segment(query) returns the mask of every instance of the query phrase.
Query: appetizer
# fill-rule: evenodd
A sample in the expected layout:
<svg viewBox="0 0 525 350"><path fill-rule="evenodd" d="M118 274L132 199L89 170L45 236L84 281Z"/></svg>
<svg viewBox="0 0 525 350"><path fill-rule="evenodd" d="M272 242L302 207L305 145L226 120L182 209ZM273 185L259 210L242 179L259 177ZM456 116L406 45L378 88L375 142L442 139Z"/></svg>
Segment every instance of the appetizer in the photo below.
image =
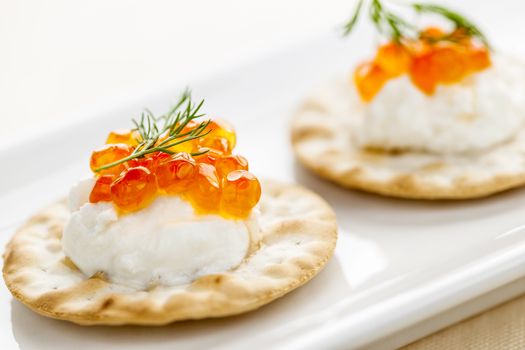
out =
<svg viewBox="0 0 525 350"><path fill-rule="evenodd" d="M479 28L461 14L441 6L429 4L396 5L385 1L372 0L366 3L361 0L345 29L346 35L352 31L367 6L370 19L380 35L380 40L375 55L358 63L349 78L331 82L322 87L300 107L295 117L292 129L292 144L300 161L315 172L343 186L391 196L420 199L461 199L485 196L525 184L525 65L520 61L495 52ZM428 23L435 19L438 25L418 26L399 15L396 6L413 11L418 21Z"/></svg>
<svg viewBox="0 0 525 350"><path fill-rule="evenodd" d="M102 324L110 325L129 324L158 325L180 320L232 315L255 309L285 294L310 280L326 263L332 255L338 237L334 213L322 199L305 189L272 181L261 181L248 170L248 159L234 153L236 135L231 125L219 119L203 120L202 105L193 103L189 92L185 92L175 106L167 114L157 117L147 110L135 123L135 128L110 132L105 145L93 151L90 161L93 176L81 181L70 189L69 206L63 201L50 206L28 221L8 243L4 257L3 276L8 287L16 298L33 310L43 315L87 325Z"/></svg>

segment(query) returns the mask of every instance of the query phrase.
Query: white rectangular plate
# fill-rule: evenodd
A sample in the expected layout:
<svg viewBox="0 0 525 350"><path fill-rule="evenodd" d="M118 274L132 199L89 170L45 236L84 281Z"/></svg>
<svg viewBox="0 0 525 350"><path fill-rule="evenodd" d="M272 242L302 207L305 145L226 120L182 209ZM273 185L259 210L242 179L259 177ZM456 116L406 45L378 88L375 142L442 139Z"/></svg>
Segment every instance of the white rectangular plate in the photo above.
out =
<svg viewBox="0 0 525 350"><path fill-rule="evenodd" d="M355 58L353 48L365 43L365 38L349 43L331 35L250 65L192 84L195 96L205 96L208 115L228 118L237 127L239 143L237 151L249 158L254 174L302 184L321 194L336 210L341 230L335 256L323 271L311 282L281 299L257 311L231 318L178 323L164 327L82 327L41 317L14 301L2 282L0 289L0 343L3 349L18 346L23 349L144 349L271 348L346 348L366 346L385 348L396 346L524 291L525 284L519 279L525 275L525 237L523 207L525 191L519 190L476 201L432 203L391 199L345 190L316 178L295 162L290 148L288 127L291 115L303 96L319 82L337 74L346 74ZM105 134L112 128L125 126L147 106L157 113L167 109L182 89L178 86L170 90L91 117L0 151L1 176L0 187L0 243L3 247L19 224L38 209L67 194L69 186L80 177L88 175L88 159L90 150L103 142Z"/></svg>

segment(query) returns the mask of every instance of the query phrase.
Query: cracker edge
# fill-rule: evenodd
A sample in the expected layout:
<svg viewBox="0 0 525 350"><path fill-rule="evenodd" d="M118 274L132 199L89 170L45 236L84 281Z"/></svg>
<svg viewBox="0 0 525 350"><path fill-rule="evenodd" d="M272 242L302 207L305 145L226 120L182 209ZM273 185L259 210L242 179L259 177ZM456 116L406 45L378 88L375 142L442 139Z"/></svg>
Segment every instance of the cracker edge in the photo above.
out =
<svg viewBox="0 0 525 350"><path fill-rule="evenodd" d="M31 258L19 253L19 246L23 244L24 233L33 225L45 219L54 219L51 214L37 214L16 232L7 245L3 256L4 260L3 273L4 281L14 297L32 310L44 316L73 322L82 325L165 325L176 321L231 316L254 310L288 293L309 281L323 268L333 255L337 239L337 226L335 214L329 205L318 195L299 186L270 181L266 181L263 188L270 189L266 195L277 196L284 192L297 191L303 196L310 196L315 202L317 209L321 209L326 226L320 236L328 237L323 248L315 258L309 269L303 269L301 261L292 262L299 272L294 276L287 276L291 280L283 287L263 293L245 293L247 290L236 291L234 285L227 283L230 279L229 274L219 274L203 276L189 285L190 292L180 295L169 297L163 308L156 307L153 301L138 303L132 300L125 294L112 293L91 304L80 313L63 312L59 310L62 305L87 289L97 289L106 287L109 283L98 277L92 277L81 282L81 288L77 285L65 291L49 292L36 298L27 297L23 291L24 282L17 281L18 275L8 272L31 264ZM288 234L286 225L284 232L271 232L270 235ZM180 310L181 305L191 305ZM139 291L132 294L145 292Z"/></svg>
<svg viewBox="0 0 525 350"><path fill-rule="evenodd" d="M489 196L493 194L519 187L525 184L525 171L520 174L495 176L486 181L477 181L465 176L454 178L454 186L441 186L437 184L423 183L420 177L412 173L403 173L392 177L387 181L375 181L366 175L367 171L364 166L356 166L341 174L335 171L332 167L319 164L315 158L301 152L300 144L314 139L325 134L324 124L320 122L316 125L310 123L310 127L315 126L318 127L319 133L311 127L307 131L298 126L303 111L310 106L320 104L313 96L304 101L294 114L291 125L291 139L292 147L296 156L303 165L319 176L329 180L345 188L354 189L390 197L427 200L459 200L480 198ZM359 159L355 159L355 163L359 163Z"/></svg>

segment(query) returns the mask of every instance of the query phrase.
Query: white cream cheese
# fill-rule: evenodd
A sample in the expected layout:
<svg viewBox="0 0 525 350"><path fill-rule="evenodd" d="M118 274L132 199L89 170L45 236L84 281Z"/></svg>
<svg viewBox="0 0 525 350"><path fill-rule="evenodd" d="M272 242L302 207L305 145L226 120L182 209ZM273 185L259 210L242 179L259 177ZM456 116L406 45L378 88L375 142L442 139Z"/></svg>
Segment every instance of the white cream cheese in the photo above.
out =
<svg viewBox="0 0 525 350"><path fill-rule="evenodd" d="M525 118L525 68L520 62L493 55L493 65L484 71L469 76L459 83L448 85L440 85L432 96L425 95L412 83L406 75L389 81L370 103L363 105L363 116L354 138L361 147L422 151L443 154L478 152L513 138L523 125Z"/></svg>
<svg viewBox="0 0 525 350"><path fill-rule="evenodd" d="M148 208L126 215L118 216L112 204L105 202L95 203L86 203L91 188L87 180L81 182L71 190L70 199L73 212L64 230L62 241L65 253L87 277L99 272L104 272L112 282L140 289L145 289L152 285L175 285L188 283L200 276L226 271L240 264L246 255L250 244L251 235L250 231L256 230L255 213L247 220L228 220L216 215L196 215L191 205L177 196L159 196ZM78 207L79 202L85 203Z"/></svg>

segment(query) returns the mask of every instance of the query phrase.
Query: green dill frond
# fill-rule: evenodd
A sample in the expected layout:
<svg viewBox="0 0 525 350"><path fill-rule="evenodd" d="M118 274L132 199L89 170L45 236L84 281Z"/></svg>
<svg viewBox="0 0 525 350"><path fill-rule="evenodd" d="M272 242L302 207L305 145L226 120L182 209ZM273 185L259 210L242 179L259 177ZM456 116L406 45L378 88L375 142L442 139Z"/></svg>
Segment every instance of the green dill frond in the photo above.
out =
<svg viewBox="0 0 525 350"><path fill-rule="evenodd" d="M401 38L417 38L422 36L422 32L417 28L401 17L385 7L381 0L369 0L369 5L368 10L369 18L376 28L377 31L391 40L402 44ZM486 37L476 25L458 12L449 9L442 6L425 3L413 3L409 5L417 14L434 14L439 16L454 24L455 29L462 29L466 35L477 39L490 50L490 45ZM359 1L350 19L343 27L343 35L348 35L353 31L363 10L365 0L359 0ZM458 40L453 36L448 35L436 40L438 41L451 41Z"/></svg>
<svg viewBox="0 0 525 350"><path fill-rule="evenodd" d="M96 172L113 167L126 162L130 160L143 157L151 153L160 152L172 155L177 153L169 149L175 146L206 136L212 130L207 130L210 120L203 121L193 128L189 130L185 130L189 123L206 115L200 112L205 100L202 100L196 104L192 101L190 90L186 89L182 94L178 101L166 114L156 117L150 110L146 109L143 111L139 119L131 119L139 135L138 144L131 155L114 162L95 169ZM190 154L193 156L204 154L207 150ZM160 137L166 137L159 141Z"/></svg>

